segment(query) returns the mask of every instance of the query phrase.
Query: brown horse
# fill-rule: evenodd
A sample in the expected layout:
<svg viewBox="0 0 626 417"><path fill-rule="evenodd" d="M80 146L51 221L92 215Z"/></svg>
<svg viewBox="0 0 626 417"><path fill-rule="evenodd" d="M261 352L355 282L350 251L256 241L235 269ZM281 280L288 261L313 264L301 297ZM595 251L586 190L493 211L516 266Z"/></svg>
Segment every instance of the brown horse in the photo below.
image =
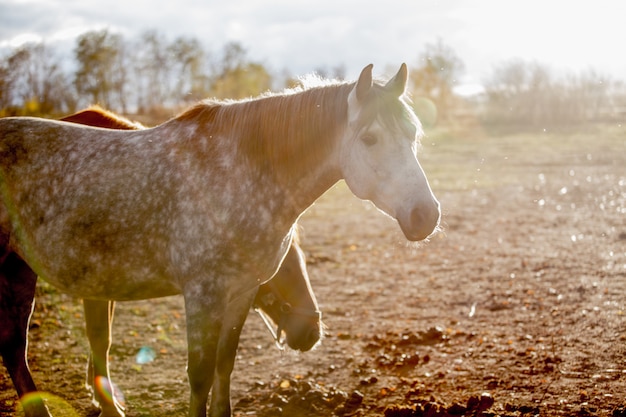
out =
<svg viewBox="0 0 626 417"><path fill-rule="evenodd" d="M387 84L373 82L371 65L365 67L356 83L335 83L248 100L223 103L201 103L155 128L128 131L104 129L33 118L0 119L0 272L9 281L34 279L37 275L66 292L82 299L113 300L143 299L183 293L187 325L190 416L205 416L210 392L210 416L231 416L230 375L233 370L241 329L259 287L276 273L291 245L294 226L300 215L331 186L343 178L356 197L369 200L397 221L408 240L425 240L439 225L440 209L415 154L422 126L404 97L409 72L405 64ZM27 321L29 311L16 313L13 299L1 302L0 320L12 327L19 319ZM46 409L36 409L30 415L47 415ZM4 348L8 356L15 350Z"/></svg>
<svg viewBox="0 0 626 417"><path fill-rule="evenodd" d="M146 127L140 123L120 116L99 106L95 105L59 119L59 120L91 126L111 129L126 130L136 130L145 129Z"/></svg>
<svg viewBox="0 0 626 417"><path fill-rule="evenodd" d="M280 268L270 282L261 285L254 303L264 320L267 314L277 327L277 332L268 326L279 345L283 345L281 333L285 332L287 345L294 350L305 351L311 349L321 338L321 314L318 309L317 303L309 282L304 254L295 239ZM115 387L110 378L108 355L111 344L111 331L115 301L84 299L84 307L87 333L91 349L87 380L87 385L92 393L94 404L99 405L104 416L123 415L122 407L116 399ZM141 123L133 122L96 105L65 117L59 120L92 126L124 130L133 130L146 129ZM102 395L103 389L108 395Z"/></svg>

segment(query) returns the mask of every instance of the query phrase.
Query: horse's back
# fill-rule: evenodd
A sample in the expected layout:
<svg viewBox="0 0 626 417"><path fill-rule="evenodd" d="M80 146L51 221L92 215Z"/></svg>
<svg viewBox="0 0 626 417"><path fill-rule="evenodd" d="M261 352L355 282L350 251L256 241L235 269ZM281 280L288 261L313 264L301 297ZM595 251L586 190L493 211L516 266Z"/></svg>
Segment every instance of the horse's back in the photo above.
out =
<svg viewBox="0 0 626 417"><path fill-rule="evenodd" d="M159 151L150 139L147 130L140 131L108 129L46 119L19 117L0 119L0 172L3 176L0 180L4 182L26 183L30 180L35 181L43 176L49 181L56 176L82 175L81 180L88 182L105 177L114 180L119 169L124 172L131 168L138 173L145 164L132 164L132 162L150 161ZM87 176L88 171L92 171L97 175ZM12 173L19 173L20 177L11 177Z"/></svg>
<svg viewBox="0 0 626 417"><path fill-rule="evenodd" d="M40 118L20 117L18 118L0 118L0 167L5 168L25 157L26 145L33 136L37 136L36 132L41 122Z"/></svg>
<svg viewBox="0 0 626 417"><path fill-rule="evenodd" d="M42 118L28 117L9 117L0 119L0 149L11 149L22 148L26 146L37 146L33 150L44 150L47 145L55 144L56 141L62 141L67 144L73 141L88 141L93 142L92 138L96 137L105 139L130 133L127 131L117 130L83 125L81 124Z"/></svg>
<svg viewBox="0 0 626 417"><path fill-rule="evenodd" d="M100 135L80 125L35 118L0 118L0 182L3 194L3 200L7 205L11 200L16 204L32 203L32 200L44 198L43 191L63 191L63 185L71 186L67 182L69 176L75 179L75 188L88 185L96 179L91 172L96 161L106 158L103 151L108 141L89 140L97 136L102 138L109 137L105 131ZM30 197L15 201L19 197ZM44 196L55 198L54 194ZM100 175L107 175L104 171Z"/></svg>
<svg viewBox="0 0 626 417"><path fill-rule="evenodd" d="M172 214L174 197L170 192L174 178L168 174L168 161L159 155L155 148L140 144L138 139L122 135L136 133L94 128L68 123L29 118L0 119L0 245L3 240L24 257L39 275L71 293L113 299L135 299L135 288L123 289L129 280L136 280L139 287L142 276L146 280L166 273L163 261L168 238L168 222ZM168 295L177 291L170 283L164 281L162 286L155 284L150 296ZM108 289L97 288L102 280L108 280ZM81 283L90 279L92 289L86 290Z"/></svg>
<svg viewBox="0 0 626 417"><path fill-rule="evenodd" d="M51 120L27 117L18 117L14 118L0 118L0 168L5 176L16 165L33 164L29 169L34 169L40 164L50 162L51 158L63 156L60 147L69 150L73 147L81 146L79 141L83 135L84 128L79 125ZM74 140L76 145L71 145Z"/></svg>
<svg viewBox="0 0 626 417"><path fill-rule="evenodd" d="M6 252L12 236L10 214L14 213L12 193L17 181L16 168L19 172L19 166L27 163L33 159L33 152L37 150L38 133L42 120L28 117L21 117L17 118L0 118L0 217L0 244Z"/></svg>

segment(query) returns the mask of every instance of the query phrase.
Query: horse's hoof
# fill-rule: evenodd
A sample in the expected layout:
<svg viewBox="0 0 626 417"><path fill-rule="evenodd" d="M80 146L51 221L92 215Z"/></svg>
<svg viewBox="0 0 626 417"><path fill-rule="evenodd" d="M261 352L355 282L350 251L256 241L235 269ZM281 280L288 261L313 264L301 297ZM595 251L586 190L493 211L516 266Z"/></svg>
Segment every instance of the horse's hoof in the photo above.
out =
<svg viewBox="0 0 626 417"><path fill-rule="evenodd" d="M123 411L116 407L115 409L111 409L104 411L104 410L100 413L99 417L125 417L125 415Z"/></svg>

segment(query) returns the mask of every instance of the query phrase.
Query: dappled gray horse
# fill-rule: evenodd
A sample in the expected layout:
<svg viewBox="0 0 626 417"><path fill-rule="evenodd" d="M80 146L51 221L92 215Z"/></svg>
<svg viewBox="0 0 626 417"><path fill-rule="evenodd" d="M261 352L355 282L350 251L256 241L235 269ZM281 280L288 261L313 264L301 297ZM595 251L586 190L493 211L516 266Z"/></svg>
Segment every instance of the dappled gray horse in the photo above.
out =
<svg viewBox="0 0 626 417"><path fill-rule="evenodd" d="M104 300L143 299L183 293L186 311L188 350L188 373L191 392L189 416L204 416L210 391L210 416L230 416L230 379L241 329L259 287L276 273L292 242L294 222L317 198L342 178L357 197L368 200L397 220L407 240L425 240L438 226L441 211L415 154L422 127L404 97L408 72L405 64L386 85L372 82L372 65L365 67L356 83L335 83L238 102L199 104L156 128L134 131L109 130L31 118L0 119L0 262L0 272L10 280L35 279L36 274L75 297ZM19 319L3 294L2 321ZM48 415L42 403L27 411L33 415Z"/></svg>
<svg viewBox="0 0 626 417"><path fill-rule="evenodd" d="M305 256L295 239L275 276L269 282L262 284L255 299L254 306L268 327L278 345L282 347L286 343L291 349L303 351L309 350L320 340L322 333L321 314L311 287L306 269ZM120 396L111 380L108 355L112 339L111 334L114 311L114 301L85 299L83 303L85 312L86 330L91 350L88 368L87 384L93 396L93 402L101 408L103 416L123 416L123 407L116 398ZM143 125L129 120L97 106L93 106L62 118L61 120L98 127L126 130L145 129ZM8 362L7 367L13 366L27 371L28 366L18 366ZM17 380L27 380L29 376L17 377ZM26 362L25 351L19 358ZM271 325L272 320L276 327L275 331ZM286 339L282 338L283 331Z"/></svg>
<svg viewBox="0 0 626 417"><path fill-rule="evenodd" d="M280 348L286 344L293 349L302 351L309 350L320 340L322 333L321 316L307 274L304 254L294 240L279 270L270 282L262 284L255 300L255 308L264 320ZM111 344L111 332L114 307L114 301L84 299L84 305L87 333L91 349L88 370L87 385L93 395L93 402L101 408L103 416L123 416L123 409L118 400L120 396L110 378L108 354ZM27 413L33 407L44 408L36 395L23 396L36 390L27 364L26 345L28 330L28 318L20 317L8 322L15 324L0 335L0 345L5 365L9 371ZM32 277L32 271L24 269L9 280L5 273L0 275L0 300L11 300L11 312L28 312L32 308L36 282ZM96 105L60 119L61 120L105 128L129 130L144 129L142 125L105 110ZM274 322L277 329L273 330L270 320Z"/></svg>

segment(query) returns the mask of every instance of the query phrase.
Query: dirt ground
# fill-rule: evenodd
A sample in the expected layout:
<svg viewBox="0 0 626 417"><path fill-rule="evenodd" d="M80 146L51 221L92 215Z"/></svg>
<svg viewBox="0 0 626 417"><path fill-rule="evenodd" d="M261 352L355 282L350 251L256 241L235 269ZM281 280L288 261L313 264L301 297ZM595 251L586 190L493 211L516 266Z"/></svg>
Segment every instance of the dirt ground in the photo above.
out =
<svg viewBox="0 0 626 417"><path fill-rule="evenodd" d="M308 257L308 268L327 328L325 340L312 352L300 353L278 351L258 316L251 312L244 329L233 379L233 400L235 416L475 416L626 416L626 126L587 127L560 133L488 134L478 131L430 132L419 156L443 208L443 231L424 244L407 244L395 222L352 196L341 182L306 213L302 220L302 245ZM189 391L186 379L185 324L180 296L156 300L118 304L111 357L113 380L123 392L128 416L186 416ZM58 416L98 416L83 386L87 353L81 302L40 284L30 335L29 361L40 389L50 393L49 403ZM0 415L16 415L17 399L4 367L0 372ZM157 354L154 361L138 366L134 357L142 346L150 346Z"/></svg>

